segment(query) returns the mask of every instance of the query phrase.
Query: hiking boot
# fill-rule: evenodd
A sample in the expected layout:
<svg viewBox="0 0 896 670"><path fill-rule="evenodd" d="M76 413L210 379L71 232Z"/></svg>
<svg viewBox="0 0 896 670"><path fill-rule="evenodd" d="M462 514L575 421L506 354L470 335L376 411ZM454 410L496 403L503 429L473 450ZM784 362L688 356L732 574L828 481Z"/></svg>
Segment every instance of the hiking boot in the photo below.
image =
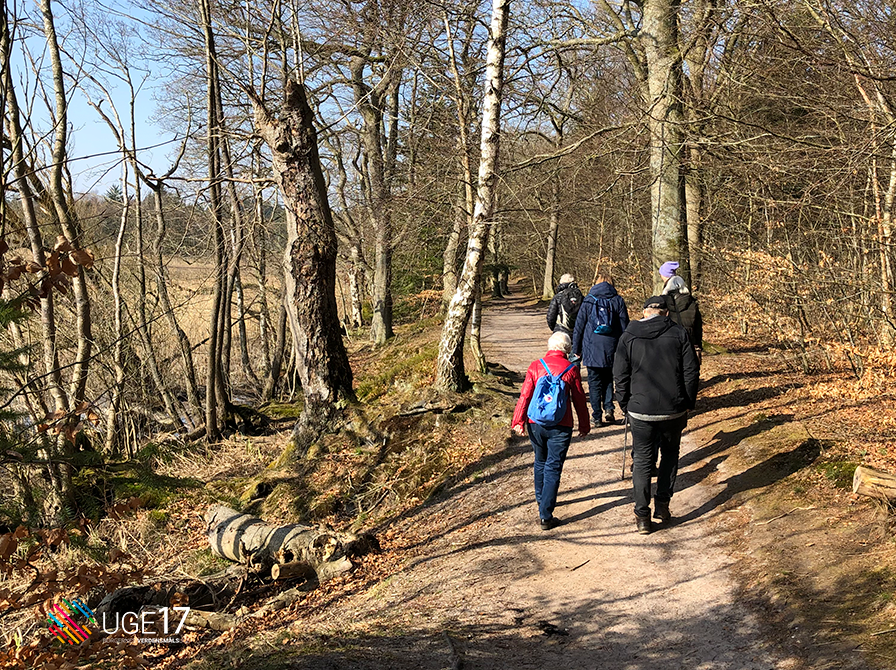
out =
<svg viewBox="0 0 896 670"><path fill-rule="evenodd" d="M645 535L650 534L652 530L652 526L650 518L647 516L636 516L636 520L637 530L639 534Z"/></svg>
<svg viewBox="0 0 896 670"><path fill-rule="evenodd" d="M545 531L550 530L560 525L561 522L555 517L546 520L542 518L540 521L540 528Z"/></svg>
<svg viewBox="0 0 896 670"><path fill-rule="evenodd" d="M670 522L672 518L668 502L662 503L664 502L655 501L653 516L653 518L657 519L664 523Z"/></svg>
<svg viewBox="0 0 896 670"><path fill-rule="evenodd" d="M611 412L604 415L603 425L617 425L617 421L613 412Z"/></svg>

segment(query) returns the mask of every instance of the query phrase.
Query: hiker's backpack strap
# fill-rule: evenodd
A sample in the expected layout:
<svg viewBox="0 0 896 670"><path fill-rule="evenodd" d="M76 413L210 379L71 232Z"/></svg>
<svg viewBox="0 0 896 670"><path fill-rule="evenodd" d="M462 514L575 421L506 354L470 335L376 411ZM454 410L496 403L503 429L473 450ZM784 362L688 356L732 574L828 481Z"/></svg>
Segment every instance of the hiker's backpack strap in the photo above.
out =
<svg viewBox="0 0 896 670"><path fill-rule="evenodd" d="M539 359L547 374L553 376L553 374L550 369L546 364L544 360L545 359Z"/></svg>

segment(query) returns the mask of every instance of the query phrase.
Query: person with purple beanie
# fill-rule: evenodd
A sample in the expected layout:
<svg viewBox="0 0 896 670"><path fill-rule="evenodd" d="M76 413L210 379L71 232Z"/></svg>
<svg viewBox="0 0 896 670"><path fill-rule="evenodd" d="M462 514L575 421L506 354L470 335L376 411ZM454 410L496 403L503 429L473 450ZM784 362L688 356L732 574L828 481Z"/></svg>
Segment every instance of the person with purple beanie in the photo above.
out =
<svg viewBox="0 0 896 670"><path fill-rule="evenodd" d="M662 292L667 298L670 318L685 329L694 348L698 363L702 361L703 327L702 318L697 301L691 293L684 279L677 274L680 263L669 261L662 264L659 270L659 275L666 280Z"/></svg>

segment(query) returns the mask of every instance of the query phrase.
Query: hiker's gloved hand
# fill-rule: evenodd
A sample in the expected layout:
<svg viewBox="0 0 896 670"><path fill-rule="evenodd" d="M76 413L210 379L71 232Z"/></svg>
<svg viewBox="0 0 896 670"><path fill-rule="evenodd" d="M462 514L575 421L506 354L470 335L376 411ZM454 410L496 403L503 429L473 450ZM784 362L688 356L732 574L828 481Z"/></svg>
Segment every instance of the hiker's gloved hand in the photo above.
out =
<svg viewBox="0 0 896 670"><path fill-rule="evenodd" d="M580 426L578 433L579 436L582 437L587 436L590 432L590 427L584 429Z"/></svg>

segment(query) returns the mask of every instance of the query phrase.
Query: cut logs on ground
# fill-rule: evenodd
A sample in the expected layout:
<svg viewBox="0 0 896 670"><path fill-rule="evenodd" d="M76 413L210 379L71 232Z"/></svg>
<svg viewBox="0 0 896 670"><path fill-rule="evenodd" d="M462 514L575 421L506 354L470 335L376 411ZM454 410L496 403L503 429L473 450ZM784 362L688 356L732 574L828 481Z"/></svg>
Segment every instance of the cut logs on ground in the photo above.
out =
<svg viewBox="0 0 896 670"><path fill-rule="evenodd" d="M872 497L891 503L896 502L896 475L864 466L860 466L855 469L852 489L854 493Z"/></svg>
<svg viewBox="0 0 896 670"><path fill-rule="evenodd" d="M276 579L313 575L321 582L352 570L351 557L360 556L379 547L374 535L337 533L323 527L311 527L293 524L287 525L274 525L254 516L243 514L225 506L213 505L206 514L207 533L212 552L221 557L248 565L249 569Z"/></svg>

